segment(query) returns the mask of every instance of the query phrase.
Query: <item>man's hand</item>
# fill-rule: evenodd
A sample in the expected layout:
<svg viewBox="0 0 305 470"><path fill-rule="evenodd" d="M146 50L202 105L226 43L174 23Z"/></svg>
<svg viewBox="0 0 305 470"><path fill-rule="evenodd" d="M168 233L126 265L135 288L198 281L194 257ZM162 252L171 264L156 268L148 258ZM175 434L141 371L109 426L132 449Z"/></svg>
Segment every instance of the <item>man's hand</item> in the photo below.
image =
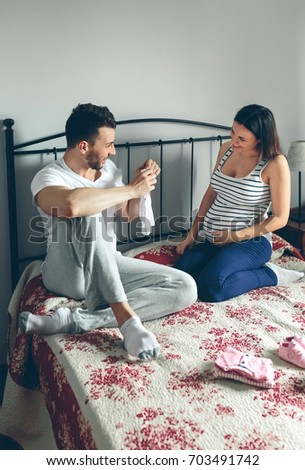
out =
<svg viewBox="0 0 305 470"><path fill-rule="evenodd" d="M151 159L149 159L145 161L142 166L137 168L136 170L136 174L138 174L144 171L149 169L157 176L160 174L161 170L159 166L156 162Z"/></svg>
<svg viewBox="0 0 305 470"><path fill-rule="evenodd" d="M135 198L140 198L146 194L154 190L157 182L157 176L160 174L161 170L159 166L156 162L151 159L149 159L144 162L142 166L136 169L136 174L130 184L136 192Z"/></svg>
<svg viewBox="0 0 305 470"><path fill-rule="evenodd" d="M154 190L157 182L157 177L160 173L161 169L157 163L151 159L147 159L141 166L136 169L136 175L132 180L127 186L132 189L132 196L127 202L120 205L117 209L117 213L120 217L125 218L130 221L138 217L139 215L140 199L147 194Z"/></svg>
<svg viewBox="0 0 305 470"><path fill-rule="evenodd" d="M132 186L135 195L134 198L140 198L146 194L154 190L157 182L157 178L154 172L150 169L145 169L136 175L130 183L130 186Z"/></svg>

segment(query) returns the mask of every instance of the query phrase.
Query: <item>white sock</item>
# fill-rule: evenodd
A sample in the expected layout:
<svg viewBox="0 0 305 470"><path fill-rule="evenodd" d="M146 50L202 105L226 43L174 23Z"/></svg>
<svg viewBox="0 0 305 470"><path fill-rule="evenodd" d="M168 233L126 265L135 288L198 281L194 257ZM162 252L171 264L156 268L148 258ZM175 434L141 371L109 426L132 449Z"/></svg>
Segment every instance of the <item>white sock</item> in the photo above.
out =
<svg viewBox="0 0 305 470"><path fill-rule="evenodd" d="M67 308L60 307L50 316L43 316L35 315L29 312L21 312L19 316L19 323L20 329L23 334L37 334L50 335L58 333L69 333L70 329L73 324L71 317L71 309Z"/></svg>
<svg viewBox="0 0 305 470"><path fill-rule="evenodd" d="M305 273L292 270L282 268L272 263L266 263L265 266L269 267L276 275L278 280L277 284L278 286L285 285L295 282L302 278L304 274Z"/></svg>
<svg viewBox="0 0 305 470"><path fill-rule="evenodd" d="M147 360L157 358L160 352L160 346L156 339L155 335L144 328L139 317L134 316L125 322L120 329L124 339L124 346L128 353L132 356L140 358L142 360Z"/></svg>

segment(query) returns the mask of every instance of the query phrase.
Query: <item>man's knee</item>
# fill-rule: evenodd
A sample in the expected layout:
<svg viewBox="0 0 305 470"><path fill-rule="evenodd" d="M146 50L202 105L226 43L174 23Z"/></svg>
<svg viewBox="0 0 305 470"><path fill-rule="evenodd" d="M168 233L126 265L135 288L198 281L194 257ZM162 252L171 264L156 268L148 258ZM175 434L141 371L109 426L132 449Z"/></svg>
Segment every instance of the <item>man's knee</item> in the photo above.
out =
<svg viewBox="0 0 305 470"><path fill-rule="evenodd" d="M198 300L197 284L192 276L185 272L181 272L179 273L180 277L180 286L179 286L177 295L181 298L180 302L187 305L185 306L188 306L192 304Z"/></svg>

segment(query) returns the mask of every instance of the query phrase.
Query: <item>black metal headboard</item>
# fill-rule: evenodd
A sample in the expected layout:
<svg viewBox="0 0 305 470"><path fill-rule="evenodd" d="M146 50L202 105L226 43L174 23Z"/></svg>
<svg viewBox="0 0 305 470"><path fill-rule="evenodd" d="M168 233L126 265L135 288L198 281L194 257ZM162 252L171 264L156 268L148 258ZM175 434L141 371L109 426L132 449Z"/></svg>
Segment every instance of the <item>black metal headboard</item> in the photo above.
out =
<svg viewBox="0 0 305 470"><path fill-rule="evenodd" d="M190 163L189 167L190 175L190 202L189 204L191 217L193 203L193 192L195 149L195 145L199 142L208 142L219 141L220 146L223 140L230 138L228 134L230 127L222 125L199 121L179 119L161 118L147 118L143 119L138 119L122 120L117 122L117 129L129 125L151 124L163 126L164 124L177 125L184 125L187 130L196 128L195 137L186 137L164 138L164 131L161 138L143 140L132 138L131 141L126 140L115 144L117 149L125 149L127 153L127 171L126 180L130 181L130 174L132 150L138 147L158 147L159 158L159 162L161 169L163 165L164 150L166 146L177 144L187 144L190 149ZM14 140L14 119L4 119L6 155L9 220L10 254L11 272L11 279L12 289L14 289L18 281L20 273L20 264L31 261L38 257L20 257L19 252L16 186L15 169L15 157L20 155L49 154L53 154L56 160L57 154L66 150L64 147L38 148L36 146L43 143L57 140L66 136L64 132L40 138L15 145ZM160 188L159 205L159 214L163 216L163 191L164 187L163 178L163 172L161 172L159 183ZM203 130L215 130L215 135L209 136L198 135L198 129ZM164 237L163 225L161 223L158 230L158 239ZM131 242L128 236L124 241L118 242L121 243ZM154 233L148 238L153 241L156 235ZM225 135L220 135L219 131L226 131ZM141 237L142 241L147 241L147 237ZM183 133L188 135L186 129ZM137 135L143 135L140 131Z"/></svg>

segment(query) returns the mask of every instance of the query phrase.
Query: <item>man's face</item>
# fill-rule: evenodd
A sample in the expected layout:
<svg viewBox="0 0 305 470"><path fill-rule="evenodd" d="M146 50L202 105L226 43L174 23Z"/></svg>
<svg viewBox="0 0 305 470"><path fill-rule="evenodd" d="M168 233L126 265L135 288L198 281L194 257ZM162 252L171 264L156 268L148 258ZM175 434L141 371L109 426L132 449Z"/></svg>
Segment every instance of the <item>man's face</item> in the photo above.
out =
<svg viewBox="0 0 305 470"><path fill-rule="evenodd" d="M109 156L114 156L116 152L114 144L115 130L111 128L107 127L99 127L99 132L94 144L88 144L88 149L86 155L86 160L89 167L94 170L98 170L102 169L105 163Z"/></svg>

